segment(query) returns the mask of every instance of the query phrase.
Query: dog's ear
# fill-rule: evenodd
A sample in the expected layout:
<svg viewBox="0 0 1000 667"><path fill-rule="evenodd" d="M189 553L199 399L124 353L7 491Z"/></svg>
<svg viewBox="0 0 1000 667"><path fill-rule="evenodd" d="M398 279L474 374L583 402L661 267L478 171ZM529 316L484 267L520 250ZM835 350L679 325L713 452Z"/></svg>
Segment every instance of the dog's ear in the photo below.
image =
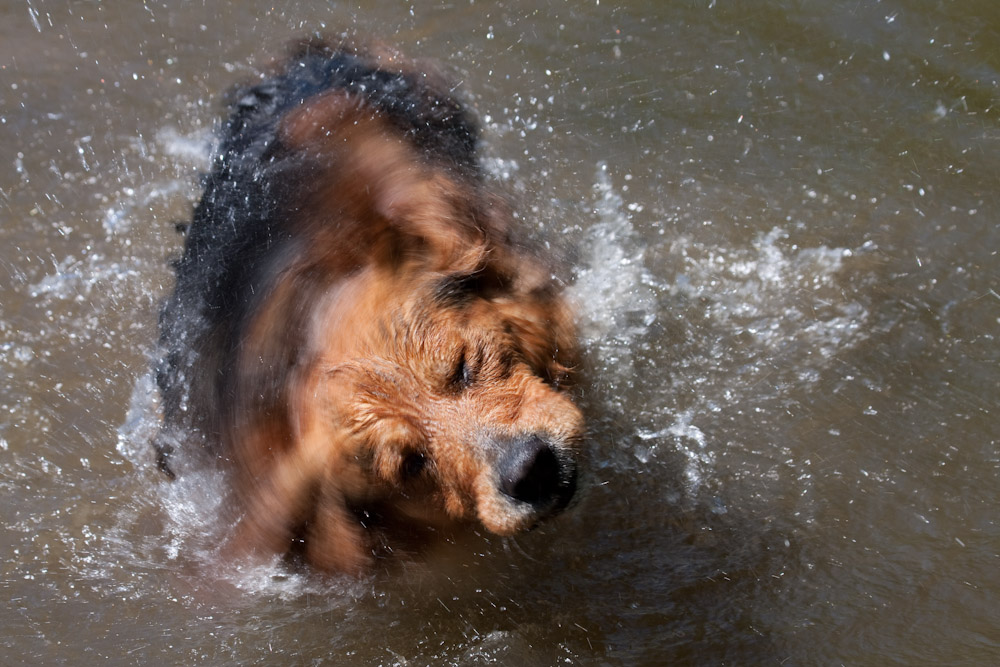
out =
<svg viewBox="0 0 1000 667"><path fill-rule="evenodd" d="M311 565L327 572L359 574L365 571L371 563L372 555L358 518L352 514L337 480L329 476L321 486L315 498L315 507L306 534L306 559Z"/></svg>
<svg viewBox="0 0 1000 667"><path fill-rule="evenodd" d="M477 188L468 180L473 176L432 161L418 150L404 131L383 114L349 92L337 90L312 98L286 115L278 134L285 149L305 160L313 171L308 180L315 184L306 216L321 217L338 216L337 242L329 246L342 249L355 242L365 258L391 267L418 261L429 270L478 266L486 249L485 239L493 233L486 229L497 218L489 210L494 203L480 201Z"/></svg>
<svg viewBox="0 0 1000 667"><path fill-rule="evenodd" d="M229 545L230 549L238 556L259 551L263 553L285 553L291 548L297 526L301 524L310 513L309 505L319 480L314 472L302 466L295 450L278 458L267 477L246 482L238 491L246 507L246 512L241 518Z"/></svg>
<svg viewBox="0 0 1000 667"><path fill-rule="evenodd" d="M511 332L518 351L534 372L555 388L566 388L572 385L579 359L572 313L556 285L551 284L537 288L533 293L516 298L498 301L498 305Z"/></svg>
<svg viewBox="0 0 1000 667"><path fill-rule="evenodd" d="M259 550L263 553L286 553L296 551L295 539L305 537L305 556L308 562L328 572L359 573L365 569L371 557L362 526L347 505L345 488L356 482L348 458L337 456L338 449L331 445L328 434L317 431L302 436L295 446L272 454L266 467L261 466L252 478L243 480L237 492L242 496L246 509L231 540L230 548L238 555Z"/></svg>

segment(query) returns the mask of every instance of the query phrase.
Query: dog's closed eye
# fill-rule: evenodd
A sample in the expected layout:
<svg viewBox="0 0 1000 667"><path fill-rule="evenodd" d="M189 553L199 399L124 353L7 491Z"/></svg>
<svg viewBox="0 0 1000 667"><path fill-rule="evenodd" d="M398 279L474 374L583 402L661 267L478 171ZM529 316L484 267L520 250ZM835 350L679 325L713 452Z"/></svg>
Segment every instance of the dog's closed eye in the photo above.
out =
<svg viewBox="0 0 1000 667"><path fill-rule="evenodd" d="M479 360L475 358L470 358L467 347L463 346L460 351L458 356L452 367L447 383L449 387L456 391L461 391L470 387L476 382L478 371Z"/></svg>

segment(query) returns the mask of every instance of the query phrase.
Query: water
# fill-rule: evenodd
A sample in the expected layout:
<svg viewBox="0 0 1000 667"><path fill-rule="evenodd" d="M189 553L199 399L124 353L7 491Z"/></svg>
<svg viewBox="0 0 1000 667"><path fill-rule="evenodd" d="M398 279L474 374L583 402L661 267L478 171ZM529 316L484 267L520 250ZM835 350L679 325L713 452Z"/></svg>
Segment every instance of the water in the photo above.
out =
<svg viewBox="0 0 1000 667"><path fill-rule="evenodd" d="M991 0L961 2L603 2L303 3L278 10L267 4L58 3L33 0L0 8L0 315L0 591L0 663L174 664L549 665L995 663L1000 657L1000 536L996 508L1000 502L1000 196L1000 11ZM174 223L189 216L227 87L247 79L302 31L345 26L379 35L410 53L451 64L485 123L487 164L520 200L524 219L572 259L588 364L581 396L591 424L587 488L567 516L515 541L482 536L359 581L331 581L220 560L217 539L226 531L218 473L203 470L170 484L156 471L146 442L156 428L156 397L149 374L157 305L171 284L168 260L180 251Z"/></svg>

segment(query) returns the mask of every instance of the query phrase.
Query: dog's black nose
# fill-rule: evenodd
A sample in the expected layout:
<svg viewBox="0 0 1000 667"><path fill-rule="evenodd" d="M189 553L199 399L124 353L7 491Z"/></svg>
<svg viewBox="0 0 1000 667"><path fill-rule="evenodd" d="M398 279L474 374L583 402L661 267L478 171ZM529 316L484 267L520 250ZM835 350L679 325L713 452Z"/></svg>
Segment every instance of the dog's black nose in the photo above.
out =
<svg viewBox="0 0 1000 667"><path fill-rule="evenodd" d="M530 437L511 443L509 450L500 462L500 488L503 493L514 499L531 505L540 510L558 511L567 505L575 492L576 478L575 466L571 462L563 463L550 445L536 435Z"/></svg>

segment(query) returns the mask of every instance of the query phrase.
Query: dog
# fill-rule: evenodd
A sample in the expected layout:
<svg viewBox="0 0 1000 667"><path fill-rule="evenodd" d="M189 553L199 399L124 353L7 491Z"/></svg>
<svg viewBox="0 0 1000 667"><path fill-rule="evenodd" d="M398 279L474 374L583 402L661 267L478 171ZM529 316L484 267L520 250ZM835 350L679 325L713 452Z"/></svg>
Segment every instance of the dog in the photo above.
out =
<svg viewBox="0 0 1000 667"><path fill-rule="evenodd" d="M158 375L164 423L156 442L160 467L173 477L177 442L199 441L228 471L239 519L230 541L241 553L295 554L316 569L336 573L364 573L408 530L440 535L455 527L480 525L502 537L528 530L567 507L575 492L585 420L569 393L579 358L572 313L548 257L519 240L516 219L505 198L489 187L476 153L480 130L446 75L385 48L313 41L303 43L263 81L234 92L215 159L185 236L183 255L175 262L176 283L161 312Z"/></svg>

